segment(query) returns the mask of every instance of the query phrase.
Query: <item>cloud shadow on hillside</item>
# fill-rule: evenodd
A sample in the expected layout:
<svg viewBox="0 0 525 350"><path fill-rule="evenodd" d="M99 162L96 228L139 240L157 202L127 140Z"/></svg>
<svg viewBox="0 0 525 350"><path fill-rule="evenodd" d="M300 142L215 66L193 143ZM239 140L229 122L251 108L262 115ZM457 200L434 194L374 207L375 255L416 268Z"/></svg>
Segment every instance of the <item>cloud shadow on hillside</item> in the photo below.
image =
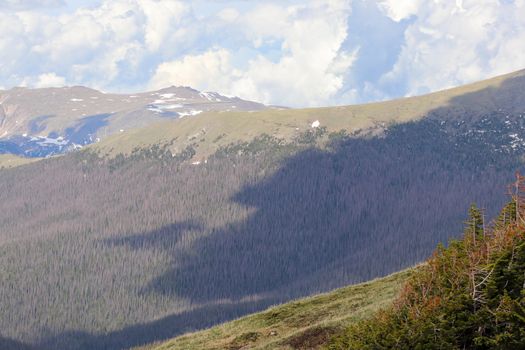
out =
<svg viewBox="0 0 525 350"><path fill-rule="evenodd" d="M84 348L115 349L166 339L191 330L201 328L261 309L271 304L388 274L421 261L429 255L438 243L460 234L468 206L475 201L487 210L488 217L494 215L505 200L506 185L513 180L514 170L523 167L516 156L494 157L486 141L462 144L448 134L449 125L441 126L441 119L453 121L457 115L463 114L472 118L482 118L497 110L497 119L505 113L520 113L525 111L525 104L512 89L525 85L525 76L506 81L500 88L490 88L452 99L449 106L436 109L428 114L429 118L391 128L386 136L366 139L347 139L333 144L329 150L309 149L285 159L277 172L259 183L241 189L231 200L256 210L245 221L224 226L207 228L191 222L170 225L155 231L142 233L107 243L128 245L136 249L165 246L168 253L177 240L184 230L195 229L211 233L196 240L186 254L173 254L173 267L144 288L144 293L157 293L189 299L196 304L211 305L100 336L74 332L61 335L42 344L42 348L52 348L59 339L73 339ZM262 297L259 302L242 302L257 295ZM232 304L220 305L223 299L230 299ZM483 105L478 104L481 98L489 102ZM502 92L505 97L493 97Z"/></svg>
<svg viewBox="0 0 525 350"><path fill-rule="evenodd" d="M69 331L49 338L31 347L21 343L12 342L21 346L20 348L12 348L12 350L30 350L34 349L45 350L65 349L72 350L107 350L128 349L139 346L169 339L177 335L193 331L214 325L221 322L225 319L233 319L245 314L256 312L272 304L272 300L259 300L233 303L216 303L198 307L192 310L165 317L158 320L132 325L119 330L103 334L95 334L79 331Z"/></svg>
<svg viewBox="0 0 525 350"><path fill-rule="evenodd" d="M108 119L112 114L99 114L97 115L87 116L82 118L74 127L67 128L65 131L65 135L67 139L74 143L79 144L84 144L94 142L89 138L92 138L100 128L108 125Z"/></svg>

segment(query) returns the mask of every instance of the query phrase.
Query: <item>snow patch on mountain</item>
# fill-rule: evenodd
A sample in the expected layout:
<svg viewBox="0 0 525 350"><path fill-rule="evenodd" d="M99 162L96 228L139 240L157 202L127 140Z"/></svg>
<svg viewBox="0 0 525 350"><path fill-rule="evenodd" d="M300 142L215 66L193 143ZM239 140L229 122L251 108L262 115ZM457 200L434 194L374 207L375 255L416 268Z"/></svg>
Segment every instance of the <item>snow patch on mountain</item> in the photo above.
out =
<svg viewBox="0 0 525 350"><path fill-rule="evenodd" d="M0 154L9 153L30 157L47 157L72 151L82 148L82 145L73 142L61 136L56 137L42 136L29 136L26 134L12 137L5 139L0 139Z"/></svg>
<svg viewBox="0 0 525 350"><path fill-rule="evenodd" d="M200 92L192 88L172 86L158 91L129 94L106 93L82 87L74 87L31 89L13 89L0 94L0 120L2 124L0 130L0 153L10 153L18 155L39 157L62 153L97 141L104 137L133 128L143 127L158 121L161 117L174 119L195 116L206 111L215 111L238 110L249 111L265 109L265 105L236 98L231 99L214 92Z"/></svg>
<svg viewBox="0 0 525 350"><path fill-rule="evenodd" d="M180 104L174 104L170 105L165 105L160 108L164 109L172 109L183 108L184 106Z"/></svg>
<svg viewBox="0 0 525 350"><path fill-rule="evenodd" d="M200 95L200 96L207 99L208 100L214 102L222 102L222 99L220 95L216 93L212 92L202 92L198 94Z"/></svg>
<svg viewBox="0 0 525 350"><path fill-rule="evenodd" d="M188 110L190 111L177 112L180 118L181 117L190 116L194 116L199 114L203 112L204 111L198 110Z"/></svg>

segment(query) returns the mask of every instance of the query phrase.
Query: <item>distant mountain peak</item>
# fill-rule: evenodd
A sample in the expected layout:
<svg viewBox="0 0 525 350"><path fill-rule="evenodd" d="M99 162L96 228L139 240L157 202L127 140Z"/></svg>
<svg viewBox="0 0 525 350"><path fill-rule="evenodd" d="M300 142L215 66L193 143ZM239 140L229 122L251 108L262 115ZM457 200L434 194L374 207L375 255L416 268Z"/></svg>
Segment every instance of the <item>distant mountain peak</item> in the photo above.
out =
<svg viewBox="0 0 525 350"><path fill-rule="evenodd" d="M17 87L0 93L0 153L11 153L28 156L43 156L62 153L80 146L95 142L112 134L120 133L132 128L143 127L162 120L194 116L204 112L217 111L251 111L268 108L262 104L235 98L229 98L215 92L201 92L189 87L179 87L173 86L150 92L120 94L103 92L83 86L67 86L59 88L34 88ZM61 142L57 141L60 136Z"/></svg>

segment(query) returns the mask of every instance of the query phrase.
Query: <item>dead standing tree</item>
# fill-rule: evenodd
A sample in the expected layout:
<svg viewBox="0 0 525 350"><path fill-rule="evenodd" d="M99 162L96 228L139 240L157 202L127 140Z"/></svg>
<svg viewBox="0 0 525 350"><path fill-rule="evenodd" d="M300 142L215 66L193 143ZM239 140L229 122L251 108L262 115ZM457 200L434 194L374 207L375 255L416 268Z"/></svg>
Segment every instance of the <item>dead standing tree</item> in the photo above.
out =
<svg viewBox="0 0 525 350"><path fill-rule="evenodd" d="M484 296L482 292L484 286L488 281L494 270L494 265L490 260L492 253L501 250L510 245L516 234L525 231L525 177L517 172L515 182L509 188L509 194L511 198L511 202L502 213L503 226L499 227L497 224L491 225L487 232L484 220L484 213L481 209L478 215L474 215L478 212L471 210L471 218L468 223L467 229L472 231L465 238L465 244L472 245L468 250L469 277L474 310L478 309L480 305L485 303ZM478 225L482 227L483 234L481 236L477 233ZM514 260L514 249L509 263L512 264ZM511 210L514 205L515 211ZM479 223L480 217L483 222Z"/></svg>
<svg viewBox="0 0 525 350"><path fill-rule="evenodd" d="M512 195L513 202L515 203L516 209L516 220L521 224L525 225L525 213L522 211L525 211L525 177L518 172L516 174L516 180L513 186L514 188Z"/></svg>

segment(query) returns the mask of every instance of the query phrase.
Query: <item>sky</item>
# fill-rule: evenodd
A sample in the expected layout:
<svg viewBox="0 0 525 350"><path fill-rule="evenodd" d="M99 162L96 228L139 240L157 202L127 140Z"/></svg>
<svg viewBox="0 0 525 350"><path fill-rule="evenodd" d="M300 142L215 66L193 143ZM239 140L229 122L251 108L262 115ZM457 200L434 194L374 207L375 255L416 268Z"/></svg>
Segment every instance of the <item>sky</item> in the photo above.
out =
<svg viewBox="0 0 525 350"><path fill-rule="evenodd" d="M270 104L294 107L310 107L361 103L422 94L487 78L525 68L525 0L270 0L264 1L242 0L94 0L0 0L0 90L16 86L39 87L82 85L108 92L131 92L153 90L173 85L186 86Z"/></svg>

